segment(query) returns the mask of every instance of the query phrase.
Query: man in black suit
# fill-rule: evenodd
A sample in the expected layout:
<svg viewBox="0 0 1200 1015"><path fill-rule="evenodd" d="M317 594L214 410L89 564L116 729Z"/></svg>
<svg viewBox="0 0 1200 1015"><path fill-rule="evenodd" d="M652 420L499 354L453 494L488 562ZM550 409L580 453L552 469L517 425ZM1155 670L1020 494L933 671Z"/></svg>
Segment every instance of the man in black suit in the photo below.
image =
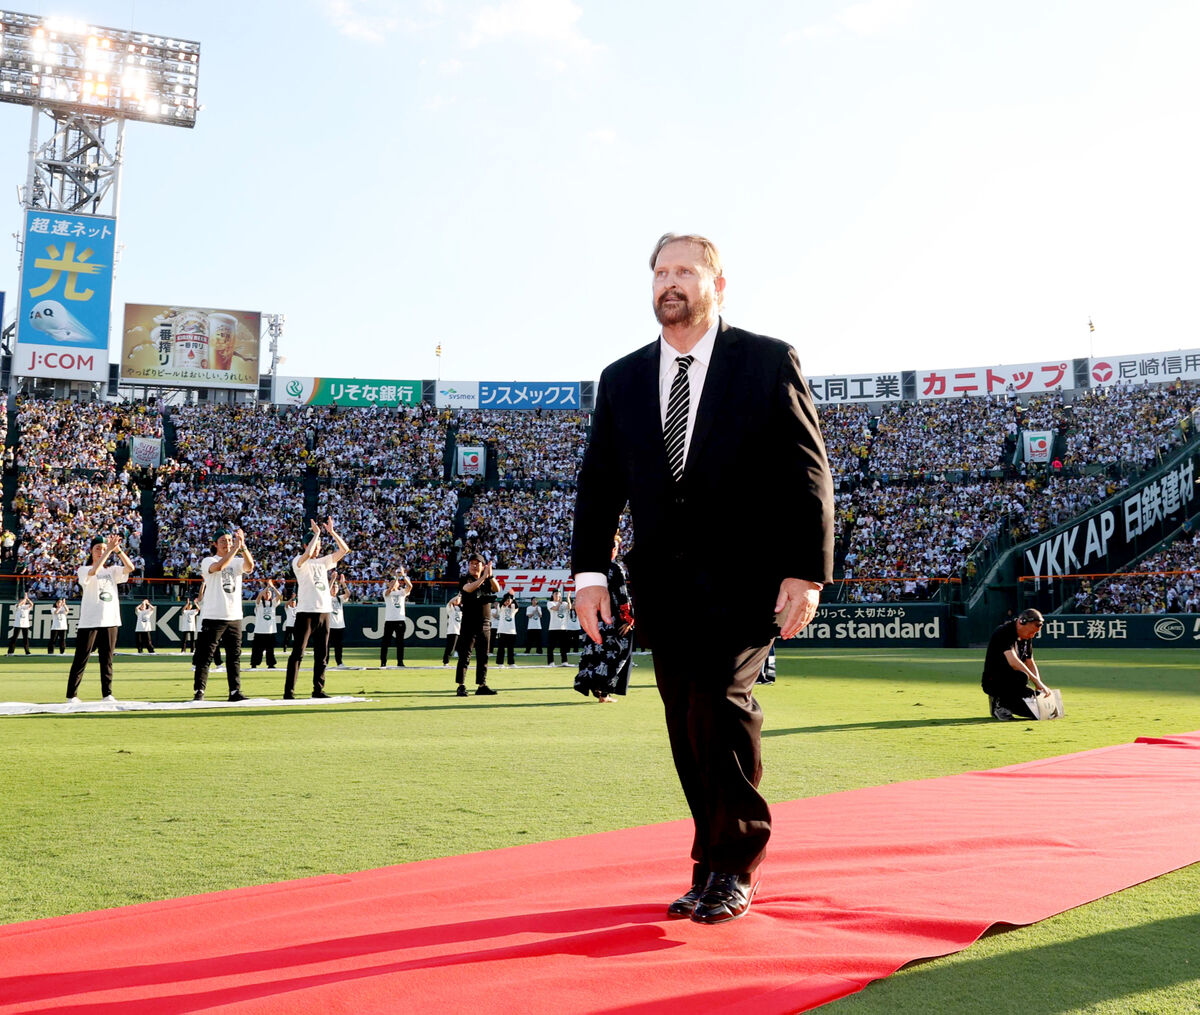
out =
<svg viewBox="0 0 1200 1015"><path fill-rule="evenodd" d="M599 642L598 621L612 622L604 575L621 512L629 502L636 542L627 560L639 630L651 649L676 769L695 823L692 888L668 908L669 915L706 923L724 922L748 911L770 831L770 810L757 789L761 776L761 710L751 691L775 636L792 637L813 618L822 585L833 578L833 485L813 401L794 350L786 343L731 327L718 317L725 284L717 248L703 237L666 234L652 253L654 311L663 329L658 340L610 365L602 372L588 448L579 475L572 550L580 623L590 638ZM731 601L722 593L732 584L738 589Z"/></svg>

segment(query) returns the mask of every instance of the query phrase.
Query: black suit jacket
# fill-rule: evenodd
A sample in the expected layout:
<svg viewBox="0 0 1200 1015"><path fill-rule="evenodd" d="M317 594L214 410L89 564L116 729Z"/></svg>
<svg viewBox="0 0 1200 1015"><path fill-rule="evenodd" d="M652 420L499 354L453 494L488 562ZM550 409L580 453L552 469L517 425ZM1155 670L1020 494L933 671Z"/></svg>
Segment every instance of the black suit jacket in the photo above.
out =
<svg viewBox="0 0 1200 1015"><path fill-rule="evenodd" d="M572 547L572 571L606 572L619 517L627 501L631 508L635 541L627 560L639 627L653 646L656 633L686 618L690 624L717 624L742 636L769 637L773 630L773 609L780 582L787 576L825 583L832 581L834 500L831 476L812 398L793 348L785 343L720 323L682 478L678 483L669 472L663 440L659 395L659 340L611 364L601 375L591 434L579 475Z"/></svg>

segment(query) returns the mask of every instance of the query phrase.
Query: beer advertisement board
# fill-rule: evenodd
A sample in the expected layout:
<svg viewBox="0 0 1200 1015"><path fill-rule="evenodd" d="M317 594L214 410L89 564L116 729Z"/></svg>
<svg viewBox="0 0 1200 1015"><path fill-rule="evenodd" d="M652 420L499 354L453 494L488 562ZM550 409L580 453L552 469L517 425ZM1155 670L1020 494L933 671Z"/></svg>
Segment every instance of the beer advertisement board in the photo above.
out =
<svg viewBox="0 0 1200 1015"><path fill-rule="evenodd" d="M121 382L182 387L206 387L236 389L258 389L261 313L179 305L126 304L121 359Z"/></svg>

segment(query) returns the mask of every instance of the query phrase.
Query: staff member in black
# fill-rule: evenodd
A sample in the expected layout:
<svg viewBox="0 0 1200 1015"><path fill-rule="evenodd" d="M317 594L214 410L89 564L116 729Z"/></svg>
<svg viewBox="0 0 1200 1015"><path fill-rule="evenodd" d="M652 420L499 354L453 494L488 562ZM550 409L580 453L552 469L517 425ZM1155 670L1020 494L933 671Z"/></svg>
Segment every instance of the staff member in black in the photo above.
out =
<svg viewBox="0 0 1200 1015"><path fill-rule="evenodd" d="M492 567L479 553L473 553L468 560L468 574L459 581L462 614L461 627L457 646L458 660L456 674L457 696L466 697L465 677L473 650L476 654L476 695L493 695L498 693L486 683L489 654L491 607L499 592L499 584L492 575Z"/></svg>
<svg viewBox="0 0 1200 1015"><path fill-rule="evenodd" d="M603 370L590 437L578 480L572 552L577 608L582 628L594 642L600 642L599 621L613 623L605 573L622 511L628 500L637 540L627 559L638 625L651 650L675 765L694 821L692 888L668 907L668 914L706 924L724 922L747 912L772 826L768 805L757 789L761 776L761 710L751 690L775 636L792 637L813 618L823 583L832 581L834 500L831 476L811 394L791 345L730 326L718 316L725 280L716 246L703 237L666 234L651 253L653 308L663 331L655 341ZM711 595L733 571L744 580L735 602Z"/></svg>
<svg viewBox="0 0 1200 1015"><path fill-rule="evenodd" d="M1034 692L1027 684L1032 683L1037 692L1046 695L1051 693L1042 681L1036 664L1033 659L1033 640L1039 633L1044 621L1042 614L1034 609L1027 609L1014 619L998 626L989 640L981 682L984 692L988 695L991 713L996 719L1037 718L1026 701Z"/></svg>

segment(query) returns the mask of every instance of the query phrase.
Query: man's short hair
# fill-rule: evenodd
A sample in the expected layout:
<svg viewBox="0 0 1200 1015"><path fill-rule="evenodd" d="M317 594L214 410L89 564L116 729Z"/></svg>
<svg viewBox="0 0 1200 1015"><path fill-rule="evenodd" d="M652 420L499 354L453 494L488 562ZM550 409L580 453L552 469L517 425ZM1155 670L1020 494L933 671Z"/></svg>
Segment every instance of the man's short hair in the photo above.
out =
<svg viewBox="0 0 1200 1015"><path fill-rule="evenodd" d="M474 552L467 557L468 563L472 561L477 561L480 563L486 563L486 558L480 553Z"/></svg>
<svg viewBox="0 0 1200 1015"><path fill-rule="evenodd" d="M1018 622L1026 624L1035 623L1040 625L1044 623L1044 617L1038 610L1030 608L1025 610L1016 617Z"/></svg>
<svg viewBox="0 0 1200 1015"><path fill-rule="evenodd" d="M689 242L700 246L703 250L705 259L716 278L723 274L722 260L716 245L710 240L698 234L676 234L668 232L662 235L657 242L650 258L650 268L655 269L657 259L662 249L668 244L676 242Z"/></svg>

